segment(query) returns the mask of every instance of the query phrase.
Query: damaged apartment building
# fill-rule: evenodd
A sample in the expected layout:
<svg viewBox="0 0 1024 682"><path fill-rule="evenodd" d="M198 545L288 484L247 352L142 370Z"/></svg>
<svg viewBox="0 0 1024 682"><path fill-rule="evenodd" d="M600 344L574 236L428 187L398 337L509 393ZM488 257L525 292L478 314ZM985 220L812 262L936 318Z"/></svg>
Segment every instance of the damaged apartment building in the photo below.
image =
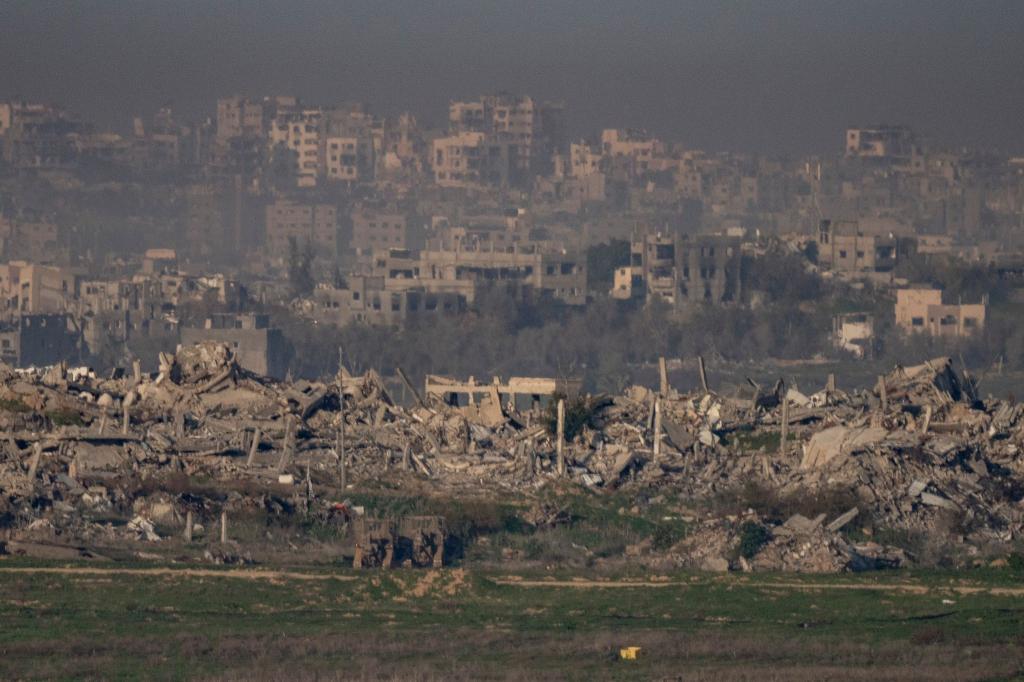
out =
<svg viewBox="0 0 1024 682"><path fill-rule="evenodd" d="M54 364L68 359L81 358L82 350L79 340L80 336L71 316L63 313L38 313L14 316L0 321L0 361L15 367L42 366Z"/></svg>
<svg viewBox="0 0 1024 682"><path fill-rule="evenodd" d="M484 185L525 186L534 175L545 174L551 170L551 158L562 143L564 107L559 104L535 102L531 97L500 93L493 95L486 95L471 101L452 101L449 108L449 135L437 138L432 142L431 165L435 182L441 187L478 188Z"/></svg>
<svg viewBox="0 0 1024 682"><path fill-rule="evenodd" d="M634 238L631 245L630 265L616 269L611 297L622 300L660 300L674 307L700 303L722 304L739 302L741 295L741 278L742 262L741 243L738 238L715 235L678 235L650 232Z"/></svg>
<svg viewBox="0 0 1024 682"><path fill-rule="evenodd" d="M564 305L581 306L587 301L585 256L547 242L493 240L467 234L461 227L448 231L447 236L428 241L422 250L378 248L362 255L356 271L348 277L344 287L318 287L303 311L318 320L342 326L351 322L381 325L401 325L412 318L464 311L481 290L497 287L514 296L548 298Z"/></svg>
<svg viewBox="0 0 1024 682"><path fill-rule="evenodd" d="M906 227L896 221L878 219L857 221L821 220L817 238L817 262L823 271L845 279L866 279L879 283L891 283L896 265L906 249L905 237L909 237Z"/></svg>

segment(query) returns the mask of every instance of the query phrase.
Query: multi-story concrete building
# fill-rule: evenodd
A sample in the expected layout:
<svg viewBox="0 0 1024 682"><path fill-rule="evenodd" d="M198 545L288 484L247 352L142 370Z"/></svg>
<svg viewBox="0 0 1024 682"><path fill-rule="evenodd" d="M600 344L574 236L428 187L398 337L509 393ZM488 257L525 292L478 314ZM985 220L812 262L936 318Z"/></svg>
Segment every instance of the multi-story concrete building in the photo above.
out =
<svg viewBox="0 0 1024 682"><path fill-rule="evenodd" d="M132 160L134 166L144 168L171 168L186 162L196 161L196 155L191 153L190 144L192 133L191 129L176 122L171 108L166 106L159 109L148 124L140 116L133 119Z"/></svg>
<svg viewBox="0 0 1024 682"><path fill-rule="evenodd" d="M414 236L409 224L409 216L400 212L374 209L369 207L357 207L351 215L352 228L351 249L360 252L367 252L377 249L398 249L417 248L422 245L414 242Z"/></svg>
<svg viewBox="0 0 1024 682"><path fill-rule="evenodd" d="M77 159L76 137L87 131L86 127L72 117L60 107L41 103L10 102L0 107L0 124L3 128L3 159L10 164L24 168L59 168L73 165Z"/></svg>
<svg viewBox="0 0 1024 682"><path fill-rule="evenodd" d="M75 298L78 277L73 269L31 263L24 261L13 261L6 264L0 264L0 293L5 311L23 314L50 313L62 313L71 309Z"/></svg>
<svg viewBox="0 0 1024 682"><path fill-rule="evenodd" d="M415 176L424 170L429 155L425 140L415 118L410 113L404 113L384 127L383 151L377 160L377 172L392 174L402 172Z"/></svg>
<svg viewBox="0 0 1024 682"><path fill-rule="evenodd" d="M987 303L947 305L943 303L941 290L929 288L909 288L897 290L897 300L895 306L895 321L897 326L907 334L921 333L933 336L954 337L967 337L977 334L983 329L985 322Z"/></svg>
<svg viewBox="0 0 1024 682"><path fill-rule="evenodd" d="M15 367L44 366L51 365L66 360L77 360L80 356L79 336L69 316L65 314L27 314L17 316L7 321L0 321L0 360Z"/></svg>
<svg viewBox="0 0 1024 682"><path fill-rule="evenodd" d="M456 294L467 302L473 302L480 288L495 286L519 296L549 297L568 305L584 305L587 299L585 259L579 253L540 242L511 242L499 247L496 241L466 237L458 240L428 240L426 248L419 251L403 249L378 249L364 256L358 273L370 277L381 277L385 291L416 290L439 294Z"/></svg>
<svg viewBox="0 0 1024 682"><path fill-rule="evenodd" d="M289 108L279 110L271 125L269 136L271 155L279 159L283 158L294 167L298 187L313 187L323 180L352 183L373 180L376 160L383 152L385 132L381 121L371 115L360 105L328 108Z"/></svg>
<svg viewBox="0 0 1024 682"><path fill-rule="evenodd" d="M594 150L590 145L581 142L570 144L569 151L569 164L566 170L566 175L576 178L581 178L590 176L601 172L601 162L602 156L601 152Z"/></svg>
<svg viewBox="0 0 1024 682"><path fill-rule="evenodd" d="M284 156L292 164L299 187L315 187L320 173L322 153L321 144L325 137L321 133L321 124L325 112L317 107L278 112L273 121L270 132L271 154Z"/></svg>
<svg viewBox="0 0 1024 682"><path fill-rule="evenodd" d="M509 165L509 174L503 180L516 184L523 184L536 174L550 173L552 156L561 146L564 107L559 104L535 102L531 97L501 93L483 96L476 100L451 102L449 108L449 129L455 135L474 131L486 135L486 144L501 146ZM489 178L484 178L484 182L493 183Z"/></svg>
<svg viewBox="0 0 1024 682"><path fill-rule="evenodd" d="M361 142L358 137L330 137L326 139L325 162L326 179L336 181L354 182L361 179L360 168L360 150Z"/></svg>
<svg viewBox="0 0 1024 682"><path fill-rule="evenodd" d="M674 307L698 303L738 303L741 296L741 279L742 257L739 238L714 235L683 236L647 233L634 240L631 246L631 265L627 268L618 268L610 295L618 299L644 298L648 301L661 300ZM636 291L637 286L642 287L642 294Z"/></svg>
<svg viewBox="0 0 1024 682"><path fill-rule="evenodd" d="M292 240L300 247L308 244L313 247L317 256L329 260L335 260L337 253L337 238L338 224L336 207L330 204L314 203L305 203L284 199L280 199L266 206L266 250L272 257L287 258Z"/></svg>
<svg viewBox="0 0 1024 682"><path fill-rule="evenodd" d="M618 156L628 156L643 160L648 161L663 149L660 142L649 135L646 131L629 129L606 129L602 131L601 142L603 154L613 157Z"/></svg>
<svg viewBox="0 0 1024 682"><path fill-rule="evenodd" d="M345 288L320 286L314 292L305 313L319 322L342 326L352 323L389 326L400 326L413 320L463 312L466 307L466 298L459 292L429 291L423 286L406 288L394 287L388 288L386 278L382 276L353 276L348 278Z"/></svg>
<svg viewBox="0 0 1024 682"><path fill-rule="evenodd" d="M327 180L354 182L370 181L374 179L377 159L383 154L385 131L384 122L370 113L364 104L354 104L329 108L324 110L322 134L325 140L321 176ZM337 169L336 173L331 172L332 168Z"/></svg>
<svg viewBox="0 0 1024 682"><path fill-rule="evenodd" d="M817 239L817 262L823 269L846 274L867 273L891 273L898 263L899 243L897 237L892 234L873 234L865 233L857 222L823 220L820 224Z"/></svg>
<svg viewBox="0 0 1024 682"><path fill-rule="evenodd" d="M225 142L233 138L244 137L261 137L264 133L264 108L263 103L241 96L231 96L217 99L216 132L218 141Z"/></svg>
<svg viewBox="0 0 1024 682"><path fill-rule="evenodd" d="M511 169L510 158L510 148L508 144L490 142L485 133L469 131L434 139L432 145L431 164L436 184L443 187L478 188L485 185L504 186L509 183Z"/></svg>
<svg viewBox="0 0 1024 682"><path fill-rule="evenodd" d="M903 126L878 125L866 127L853 127L846 130L845 148L847 156L878 159L901 159L908 158L913 154L915 146L915 139L911 130Z"/></svg>
<svg viewBox="0 0 1024 682"><path fill-rule="evenodd" d="M270 152L267 142L272 124L278 116L298 109L300 105L296 97L288 96L275 96L258 99L241 96L218 98L214 143L211 150L211 161L214 166L228 166L248 172L253 171L265 162Z"/></svg>
<svg viewBox="0 0 1024 682"><path fill-rule="evenodd" d="M164 298L159 279L140 278L132 281L118 280L96 280L84 281L80 284L76 318L79 324L84 343L94 352L111 344L123 344L136 338L163 337L177 338L178 326L175 306Z"/></svg>
<svg viewBox="0 0 1024 682"><path fill-rule="evenodd" d="M256 99L237 95L217 99L216 134L218 142L223 143L235 138L265 138L273 118L280 112L296 109L299 105L297 98L290 96L275 96Z"/></svg>

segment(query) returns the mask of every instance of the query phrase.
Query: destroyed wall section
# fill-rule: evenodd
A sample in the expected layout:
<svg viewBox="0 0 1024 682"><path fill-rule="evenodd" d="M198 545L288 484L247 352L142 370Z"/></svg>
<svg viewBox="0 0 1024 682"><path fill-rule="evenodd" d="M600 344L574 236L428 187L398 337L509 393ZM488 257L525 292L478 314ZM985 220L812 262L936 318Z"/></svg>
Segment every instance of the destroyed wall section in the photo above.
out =
<svg viewBox="0 0 1024 682"><path fill-rule="evenodd" d="M287 342L282 332L275 328L264 327L243 329L239 328L181 328L181 344L186 345L198 344L203 341L214 341L227 343L241 366L252 372L279 379L284 377L287 371L288 361Z"/></svg>

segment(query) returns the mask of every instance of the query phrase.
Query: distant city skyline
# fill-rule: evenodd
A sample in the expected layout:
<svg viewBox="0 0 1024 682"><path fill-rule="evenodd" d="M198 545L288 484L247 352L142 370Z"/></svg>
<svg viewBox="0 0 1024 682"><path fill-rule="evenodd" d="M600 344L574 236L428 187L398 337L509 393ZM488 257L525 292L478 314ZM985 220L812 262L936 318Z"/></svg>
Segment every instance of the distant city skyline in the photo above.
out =
<svg viewBox="0 0 1024 682"><path fill-rule="evenodd" d="M1024 2L899 2L647 2L639 6L619 2L497 3L483 7L461 0L434 7L412 2L246 2L183 0L173 3L82 2L6 2L0 8L5 40L0 41L0 100L19 98L62 103L89 121L120 131L128 130L132 115L148 116L166 101L186 119L214 116L217 97L234 94L293 94L313 103L364 101L383 114L409 109L428 125L445 126L448 100L504 90L565 102L570 132L576 137L610 127L638 127L693 148L793 154L841 153L846 126L879 123L904 124L944 144L1024 151L1024 47L1018 37L1024 25Z"/></svg>

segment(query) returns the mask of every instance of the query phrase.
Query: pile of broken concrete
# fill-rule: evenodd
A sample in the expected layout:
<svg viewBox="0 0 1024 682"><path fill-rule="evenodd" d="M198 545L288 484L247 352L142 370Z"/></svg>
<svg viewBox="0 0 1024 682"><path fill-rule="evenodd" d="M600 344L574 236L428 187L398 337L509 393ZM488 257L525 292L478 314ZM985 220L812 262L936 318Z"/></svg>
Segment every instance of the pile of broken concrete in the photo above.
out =
<svg viewBox="0 0 1024 682"><path fill-rule="evenodd" d="M579 397L587 413L583 426L559 447L548 408L518 409L515 403L459 406L411 390L410 405L399 405L375 371L353 377L343 370L330 381L276 381L242 370L225 344L203 343L160 356L159 371L148 375L138 366L100 378L86 368L53 367L26 371L0 367L0 424L4 432L0 462L0 509L9 542L26 533L150 541L181 521L194 499L147 493L140 480L181 474L226 484L222 506L270 508L270 502L238 492L238 481L250 479L291 487L308 506L313 484L341 499L346 486L392 478L452 491L534 493L552 481L567 480L598 493L619 489L652 495L660 491L697 503L754 481L784 496L834 486L855 492L857 507L832 518L756 519L771 536L753 557L736 557L733 551L741 518L703 518L671 553L681 566L833 571L897 565L916 559L849 532L853 528L948 533L970 553L1018 541L1024 528L1024 476L1020 454L1024 441L1024 406L977 397L974 384L943 357L916 367L894 369L871 390L846 393L832 387L807 395L780 382L768 390L754 384L727 396L709 390L684 395L664 385L657 391L634 385L620 395ZM138 512L126 526L89 521L106 507ZM216 510L195 508L196 515L215 515Z"/></svg>

